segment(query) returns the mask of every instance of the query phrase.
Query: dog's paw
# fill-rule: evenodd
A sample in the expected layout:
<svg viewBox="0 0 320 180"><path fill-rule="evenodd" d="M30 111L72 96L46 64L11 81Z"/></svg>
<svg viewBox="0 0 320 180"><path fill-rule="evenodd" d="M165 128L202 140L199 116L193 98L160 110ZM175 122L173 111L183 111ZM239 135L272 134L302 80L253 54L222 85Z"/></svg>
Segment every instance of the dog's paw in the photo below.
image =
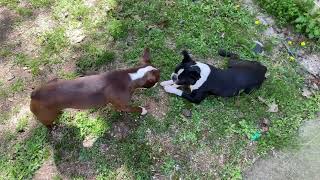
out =
<svg viewBox="0 0 320 180"><path fill-rule="evenodd" d="M164 89L167 93L175 94L179 96L183 95L182 94L182 91L173 86L165 86Z"/></svg>
<svg viewBox="0 0 320 180"><path fill-rule="evenodd" d="M146 115L148 111L143 107L139 107L142 109L141 115Z"/></svg>
<svg viewBox="0 0 320 180"><path fill-rule="evenodd" d="M164 87L165 86L171 85L175 83L171 80L167 80L169 81L164 81L159 84Z"/></svg>

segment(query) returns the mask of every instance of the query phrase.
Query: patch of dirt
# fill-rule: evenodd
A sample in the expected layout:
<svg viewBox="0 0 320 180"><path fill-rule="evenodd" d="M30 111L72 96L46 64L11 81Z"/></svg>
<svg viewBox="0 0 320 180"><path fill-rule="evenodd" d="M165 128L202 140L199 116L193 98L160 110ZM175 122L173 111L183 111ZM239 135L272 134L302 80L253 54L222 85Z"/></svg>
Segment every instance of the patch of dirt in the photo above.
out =
<svg viewBox="0 0 320 180"><path fill-rule="evenodd" d="M1 137L1 132L4 132L4 130L8 130L9 129L13 131L14 131L20 119L24 117L29 114L30 117L33 117L30 114L29 106L27 106L16 104L17 105L15 106L20 108L18 112L11 117L11 118L7 120L5 124L0 124L0 135Z"/></svg>
<svg viewBox="0 0 320 180"><path fill-rule="evenodd" d="M13 23L14 25L15 19L19 16L13 12L5 7L1 6L3 7L0 7L0 44L2 45L7 39L7 37L11 32L13 28Z"/></svg>
<svg viewBox="0 0 320 180"><path fill-rule="evenodd" d="M308 55L301 59L300 63L304 68L306 71L315 76L319 76L320 74L320 56L318 55L312 54L314 55Z"/></svg>
<svg viewBox="0 0 320 180"><path fill-rule="evenodd" d="M45 161L40 168L35 173L33 179L36 180L45 180L54 179L59 173L53 159L48 159L50 160Z"/></svg>
<svg viewBox="0 0 320 180"><path fill-rule="evenodd" d="M127 180L134 179L134 175L132 173L127 167L126 165L122 165L121 167L116 170L116 175L117 173L116 179L119 180Z"/></svg>
<svg viewBox="0 0 320 180"><path fill-rule="evenodd" d="M72 45L82 42L86 36L84 33L83 29L79 28L80 29L69 29L66 31L66 35L69 39L69 40Z"/></svg>
<svg viewBox="0 0 320 180"><path fill-rule="evenodd" d="M157 93L157 97L155 98L150 99L146 102L145 106L146 106L149 113L156 118L158 119L156 120L161 120L165 117L167 112L169 108L169 102L168 97L164 91L162 90ZM156 87L159 88L159 86Z"/></svg>
<svg viewBox="0 0 320 180"><path fill-rule="evenodd" d="M132 132L133 125L129 121L125 121L119 120L121 121L114 122L112 125L110 135L114 138L118 140L122 140L129 136Z"/></svg>
<svg viewBox="0 0 320 180"><path fill-rule="evenodd" d="M210 148L207 147L205 148L190 154L190 166L192 170L198 172L214 174L216 173L216 169L215 167L217 163L223 164L223 158L224 156L222 155L219 157L211 152Z"/></svg>
<svg viewBox="0 0 320 180"><path fill-rule="evenodd" d="M69 176L67 177L74 176L82 176L86 178L87 179L95 179L96 173L94 168L94 164L90 162L74 161L72 162L63 162L60 164L58 166L59 173L60 173L64 176Z"/></svg>
<svg viewBox="0 0 320 180"><path fill-rule="evenodd" d="M152 148L157 148L153 151L167 154L173 154L177 153L175 145L173 143L173 138L168 134L156 134L151 132L153 131L149 130L148 129L147 134L148 144L151 145Z"/></svg>
<svg viewBox="0 0 320 180"><path fill-rule="evenodd" d="M85 0L84 2L84 6L85 5L90 8L96 6L97 2L97 0Z"/></svg>
<svg viewBox="0 0 320 180"><path fill-rule="evenodd" d="M35 12L34 13L34 17L25 21L23 21L20 25L15 27L12 31L8 37L8 41L10 41L10 43L16 44L15 51L16 52L24 53L25 54L31 57L36 57L39 53L40 47L39 49L40 44L38 43L38 39L43 33L53 29L56 25L55 21L53 20L52 20L50 12L47 11L49 10L39 10Z"/></svg>

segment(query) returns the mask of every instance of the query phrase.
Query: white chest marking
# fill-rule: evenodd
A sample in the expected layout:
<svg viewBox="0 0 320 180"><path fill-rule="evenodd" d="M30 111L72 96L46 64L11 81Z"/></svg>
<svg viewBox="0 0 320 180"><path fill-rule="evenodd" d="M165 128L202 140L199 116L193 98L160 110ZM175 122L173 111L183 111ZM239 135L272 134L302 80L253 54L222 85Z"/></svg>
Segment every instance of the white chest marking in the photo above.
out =
<svg viewBox="0 0 320 180"><path fill-rule="evenodd" d="M200 69L200 78L195 84L190 86L191 91L198 89L204 84L211 72L211 71L210 67L206 64L200 62L196 62L196 65L193 66L198 66Z"/></svg>
<svg viewBox="0 0 320 180"><path fill-rule="evenodd" d="M144 77L144 75L148 72L152 71L153 70L157 70L157 69L151 66L149 66L145 67L140 69L139 68L137 72L133 73L129 73L129 75L132 81L139 79L143 77Z"/></svg>

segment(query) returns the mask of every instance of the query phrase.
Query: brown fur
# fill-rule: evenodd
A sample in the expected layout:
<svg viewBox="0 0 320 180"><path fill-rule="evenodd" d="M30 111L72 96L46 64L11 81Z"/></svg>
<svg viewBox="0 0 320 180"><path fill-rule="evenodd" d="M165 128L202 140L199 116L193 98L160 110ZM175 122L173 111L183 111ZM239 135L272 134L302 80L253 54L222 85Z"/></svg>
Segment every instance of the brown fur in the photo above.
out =
<svg viewBox="0 0 320 180"><path fill-rule="evenodd" d="M150 59L149 48L145 49L145 50L141 60L141 64L139 67L122 70L117 70L96 75L81 77L74 80L67 80L53 79L43 86L35 90L31 94L31 98L30 109L40 122L49 128L52 127L53 123L65 108L85 109L104 106L110 103L115 106L116 109L126 112L138 113L142 113L142 108L129 105L132 94L136 88L149 88L154 86L159 81L160 75L159 70L153 70L146 73L142 78L132 81L128 73L134 73L138 71L138 69L151 65Z"/></svg>

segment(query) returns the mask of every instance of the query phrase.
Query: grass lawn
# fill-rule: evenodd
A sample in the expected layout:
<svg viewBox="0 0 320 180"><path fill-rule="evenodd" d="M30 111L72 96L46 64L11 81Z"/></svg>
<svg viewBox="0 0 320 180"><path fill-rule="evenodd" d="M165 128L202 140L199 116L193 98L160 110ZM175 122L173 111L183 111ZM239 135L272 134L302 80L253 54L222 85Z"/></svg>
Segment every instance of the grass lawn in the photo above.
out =
<svg viewBox="0 0 320 180"><path fill-rule="evenodd" d="M179 1L165 0L140 1L136 0L99 0L93 1L71 0L32 0L24 6L18 1L0 0L0 4L17 13L19 18L14 26L18 29L40 12L44 12L56 24L51 28L30 37L30 41L37 47L33 54L14 48L16 44L7 41L9 50L2 48L0 56L10 60L18 67L27 67L30 71L30 78L18 78L7 86L0 80L0 99L8 99L10 94L29 96L27 88L51 74L69 79L88 73L109 70L115 67L130 67L136 64L144 47L150 47L154 65L161 69L161 80L167 80L177 63L181 61L180 51L187 48L192 54L194 59L223 67L227 60L217 56L218 49L222 48L239 53L242 58L259 60L268 67L268 78L260 89L249 95L242 94L232 98L209 97L198 106L177 97L165 94L161 87L137 92L133 103L145 105L152 110L146 117L116 112L110 107L80 111L67 111L61 117L56 130L50 135L41 124L27 125L36 120L29 114L24 115L13 129L6 129L1 136L0 150L4 152L0 156L0 179L25 179L32 178L45 161L52 159L58 171L54 178L59 179L64 177L82 179L93 177L100 179L145 179L167 177L190 179L241 179L242 173L254 160L272 150L294 144L297 131L304 119L312 118L319 109L320 93L306 99L301 94L304 83L304 75L296 62L289 61L287 53L283 52L273 55L273 44L281 43L276 39L263 37L262 32L267 27L255 24L256 19L241 4L239 0L199 1L183 0ZM251 136L259 129L259 123L264 117L272 123L269 131L256 141L250 141ZM265 55L257 55L252 52L254 41L262 41L271 45ZM10 112L3 113L0 123L4 126L8 123L17 105L11 104ZM91 148L83 147L83 141L91 138L96 140ZM268 112L271 104L278 106L278 112ZM70 64L74 65L74 69L68 72L65 68ZM75 42L74 37L78 32L77 38L85 37L79 42ZM191 111L191 118L183 115L185 111Z"/></svg>

